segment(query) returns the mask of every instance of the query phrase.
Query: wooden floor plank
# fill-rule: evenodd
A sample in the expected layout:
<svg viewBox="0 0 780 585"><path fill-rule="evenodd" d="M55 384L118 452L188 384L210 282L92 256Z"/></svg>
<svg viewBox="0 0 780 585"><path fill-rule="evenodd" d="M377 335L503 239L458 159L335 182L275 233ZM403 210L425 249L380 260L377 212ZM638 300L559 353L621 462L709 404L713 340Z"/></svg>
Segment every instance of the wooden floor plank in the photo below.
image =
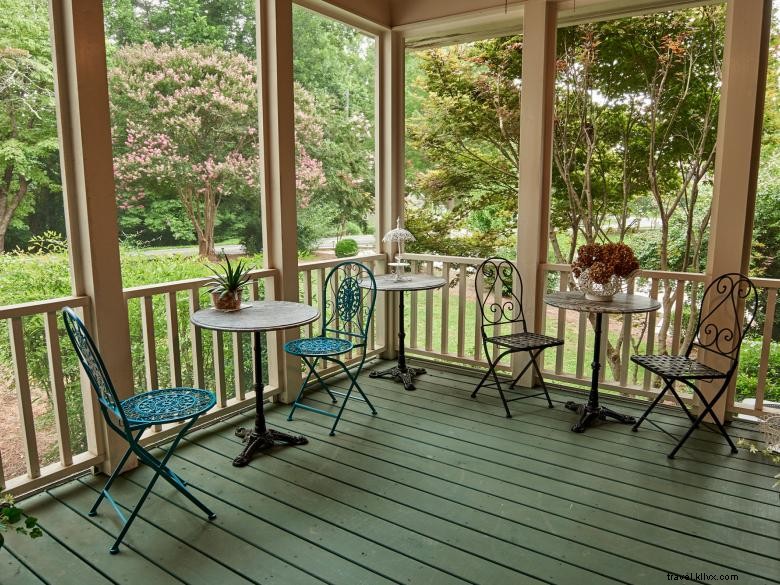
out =
<svg viewBox="0 0 780 585"><path fill-rule="evenodd" d="M594 432L586 437L570 432L568 421L555 427L528 424L536 414L532 411L510 418L493 416L477 411L466 411L456 406L433 404L421 393L388 393L386 389L377 384L365 387L376 391L375 407L386 407L397 413L442 423L452 427L476 432L493 438L564 454L630 471L638 471L643 475L698 488L707 487L722 493L765 503L780 508L776 491L771 488L771 476L751 474L702 461L696 461L679 458L670 462L664 453L640 451L636 439L629 445L603 440ZM539 404L537 411L548 410L547 406Z"/></svg>
<svg viewBox="0 0 780 585"><path fill-rule="evenodd" d="M433 475L419 471L430 466L431 461L408 461L406 466L388 465L388 449L371 449L368 455L361 455L362 443L358 437L319 439L325 426L308 425L304 430L297 425L296 430L309 436L309 445L301 449L280 450L272 456L291 461L319 474L325 473L328 468L318 463L318 458L324 457L335 463L348 462L350 467L379 477L390 474L385 480L422 491L423 496L411 492L407 499L415 504L426 494L433 494L484 512L486 525L495 530L497 516L524 525L544 527L558 534L575 534L582 542L597 545L607 551L621 551L629 549L651 564L658 559L663 559L662 570L681 573L690 568L693 559L704 562L708 566L719 565L725 569L735 569L745 573L752 573L762 583L766 574L780 575L780 562L771 555L778 545L776 541L769 542L764 556L749 550L736 550L720 543L694 537L653 524L646 524L638 517L621 517L610 512L573 506L559 498L547 497L544 507L526 505L513 489L506 498L493 495L504 483L497 480L487 481L460 473L457 482L445 474L438 476L438 466ZM394 498L402 490L379 485L376 489L379 493L392 493ZM360 476L359 485L372 485L372 479ZM650 545L643 553L636 541ZM437 504L435 508L445 510L448 504ZM723 530L724 537L733 534L734 530ZM570 547L559 547L551 550L570 549ZM349 469L345 475L355 473ZM541 546L543 541L533 541Z"/></svg>
<svg viewBox="0 0 780 585"><path fill-rule="evenodd" d="M650 425L633 434L628 425L603 424L580 435L569 432L575 415L562 407L566 400L585 401L583 393L553 388L554 410L538 397L512 403L513 419L507 419L495 390L486 390L475 400L469 396L477 380L470 372L451 372L427 363L428 373L416 379L417 391L408 392L391 380L361 377L361 384L380 412L372 417L364 404L351 400L334 437L327 435L332 419L301 410L288 422L289 405L267 407L269 426L309 437L309 445L277 448L257 456L247 468L235 469L230 462L242 446L233 433L234 426L252 424L252 415L241 415L190 434L180 446L170 466L190 482L191 491L218 514L212 523L166 482L158 481L118 556L106 553L120 525L107 503L95 519L85 515L105 477L83 478L24 501L25 509L39 518L47 535L35 541L11 536L0 556L0 581L3 585L138 584L212 584L355 585L494 583L600 584L608 582L650 584L669 580L668 573L735 575L741 583L780 583L780 497L771 487L777 469L742 450L733 457L720 436L698 431L673 462L665 457L676 441ZM121 504L133 506L153 472L142 466L120 478L112 491ZM672 434L686 431L689 422L675 409L660 406L651 416ZM640 414L645 403L604 396L604 400L626 414ZM731 436L757 439L756 426L738 419L729 426ZM315 391L307 399L325 407L324 393Z"/></svg>
<svg viewBox="0 0 780 585"><path fill-rule="evenodd" d="M576 580L583 570L594 572L588 578L590 582L621 581L615 577L630 569L635 583L656 581L660 574L635 563L582 546L575 542L567 542L552 534L504 521L498 516L489 517L477 510L448 501L417 489L411 489L401 484L373 476L334 460L325 461L307 449L284 449L263 460L262 467L264 471L313 491L322 492L339 501L363 508L375 514L431 536L458 548L467 555L474 555L508 567L517 574L508 573L506 577L511 581L529 573L535 577L557 583ZM566 550L565 555L558 560L551 550ZM486 573L484 577L495 580L496 576ZM466 558L468 563L480 564Z"/></svg>
<svg viewBox="0 0 780 585"><path fill-rule="evenodd" d="M4 585L45 585L46 582L42 580L29 569L6 547L4 553L0 552L0 575L2 579L0 582Z"/></svg>
<svg viewBox="0 0 780 585"><path fill-rule="evenodd" d="M699 462L712 463L725 470L731 469L763 477L770 477L776 473L773 466L760 457L752 456L743 448L737 456L732 456L728 447L719 435L706 431L696 433L685 445L675 461L683 465L689 462ZM479 412L506 421L503 408L497 396L492 399L481 392L478 400L470 399L471 386L454 390L453 386L457 387L457 383L447 386L431 381L440 379L428 374L417 385L418 391L411 394L426 399L428 404L446 404L464 410L467 416ZM606 442L612 442L648 452L656 452L666 455L676 443L674 439L658 431L651 425L644 427L637 433L630 432L630 426L608 423L597 428L589 429L585 435ZM546 409L546 401L540 398L518 401L511 404L516 417L521 417L540 432L559 421L570 427L575 418L574 413L563 408ZM623 412L637 416L642 412L633 405L628 404L619 408ZM551 396L557 405L562 406L568 396L552 391ZM366 384L370 387L378 383L391 384L389 380L369 379ZM489 412L484 407L485 400L493 407ZM685 431L687 426L678 426L677 434ZM705 441L698 439L700 435L714 440ZM679 415L669 419L679 422ZM669 409L658 407L656 411Z"/></svg>
<svg viewBox="0 0 780 585"><path fill-rule="evenodd" d="M255 465L239 470L230 470L234 480L239 485L251 485L259 493L273 497L283 496L293 502L296 509L307 515L306 522L320 521L330 523L332 529L360 526L361 537L384 548L384 555L411 560L417 563L416 572L427 566L429 575L417 574L413 577L430 583L437 582L447 583L456 580L473 583L491 582L507 582L506 578L518 578L516 573L446 544L426 534L422 534L391 520L387 511L376 510L371 506L352 506L343 502L332 486L330 491L321 492L302 487L282 475L276 476L265 470L269 462L260 457ZM216 436L200 439L196 446L203 448L197 457L197 462L215 468L228 458L221 453L231 452L230 445L238 445ZM448 558L447 566L437 568L437 560ZM393 511L399 515L409 513L400 506ZM319 476L318 481L326 483L326 478ZM382 569L384 575L393 574Z"/></svg>
<svg viewBox="0 0 780 585"><path fill-rule="evenodd" d="M270 581L277 581L292 585L313 585L322 581L264 552L246 541L241 541L206 519L205 515L175 491L171 489L170 500L154 493L149 497L127 537L127 543L188 583L228 583L240 585ZM146 485L132 481L139 473L131 473L116 482L111 491L117 501L133 504L140 498ZM97 494L93 489L102 487L102 482L93 481L84 482L89 489L83 502L88 504ZM256 580L252 575L263 575L262 580ZM75 505L80 504L75 499L70 502ZM108 519L108 527L115 523ZM95 518L106 518L105 513ZM169 491L160 486L159 491Z"/></svg>

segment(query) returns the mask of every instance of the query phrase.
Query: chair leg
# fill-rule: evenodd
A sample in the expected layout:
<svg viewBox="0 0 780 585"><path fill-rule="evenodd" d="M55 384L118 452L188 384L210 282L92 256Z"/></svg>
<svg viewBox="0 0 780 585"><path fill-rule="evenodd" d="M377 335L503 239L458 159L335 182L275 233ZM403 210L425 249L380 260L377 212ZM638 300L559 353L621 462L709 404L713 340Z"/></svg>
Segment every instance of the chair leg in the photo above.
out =
<svg viewBox="0 0 780 585"><path fill-rule="evenodd" d="M537 362L537 358L541 353L542 350L539 350L536 354L529 352L533 366L540 381L548 403L548 408L553 408L553 404L550 397L543 377L540 369Z"/></svg>
<svg viewBox="0 0 780 585"><path fill-rule="evenodd" d="M636 422L632 427L632 431L637 432L639 427L642 423L663 397L667 391L670 387L671 381L664 379L665 385L661 392L659 392L655 399L651 404Z"/></svg>
<svg viewBox="0 0 780 585"><path fill-rule="evenodd" d="M478 392L485 383L487 379L492 373L492 369L489 367L486 371L478 384L475 388L470 397L475 399ZM483 338L484 355L490 365L490 360L489 355L488 348L486 343Z"/></svg>
<svg viewBox="0 0 780 585"><path fill-rule="evenodd" d="M726 440L733 454L739 451L728 434L724 426L712 408L717 402L725 391L729 384L730 378L724 382L721 389L711 401L707 400L698 388L694 386L695 393L703 405L703 410L695 420L678 444L668 456L669 458L673 458L695 429L701 424L709 413L719 431Z"/></svg>
<svg viewBox="0 0 780 585"><path fill-rule="evenodd" d="M97 499L88 513L88 516L93 517L97 515L97 510L102 501L105 497L124 466L133 450L132 446L128 446L127 450L102 489ZM148 426L140 430L134 439L137 441Z"/></svg>
<svg viewBox="0 0 780 585"><path fill-rule="evenodd" d="M287 418L288 422L293 420L293 415L305 391L307 385L313 373L315 373L314 367L315 368L319 358L315 358L314 362L310 362L306 356L302 356L302 360L307 366L309 370L305 378L293 403ZM333 398L332 393L331 396Z"/></svg>
<svg viewBox="0 0 780 585"><path fill-rule="evenodd" d="M336 417L330 432L330 436L334 436L336 428L340 420L353 389L357 389L363 399L369 407L374 416L378 413L360 386L357 380L365 361L365 354L353 376L345 364L339 360L335 360L343 369L351 382L349 387L344 395L343 400Z"/></svg>
<svg viewBox="0 0 780 585"><path fill-rule="evenodd" d="M162 474L180 441L198 418L197 415L184 426L176 437L165 455L161 460L157 460L138 444L137 439L141 433L131 442L131 449L145 463L155 470L154 474L141 497L136 504L111 548L108 550L112 554L118 553L121 542L139 513L157 481ZM215 514L208 508L200 502L185 489L173 484L178 490L184 493L206 513L209 520L216 518Z"/></svg>

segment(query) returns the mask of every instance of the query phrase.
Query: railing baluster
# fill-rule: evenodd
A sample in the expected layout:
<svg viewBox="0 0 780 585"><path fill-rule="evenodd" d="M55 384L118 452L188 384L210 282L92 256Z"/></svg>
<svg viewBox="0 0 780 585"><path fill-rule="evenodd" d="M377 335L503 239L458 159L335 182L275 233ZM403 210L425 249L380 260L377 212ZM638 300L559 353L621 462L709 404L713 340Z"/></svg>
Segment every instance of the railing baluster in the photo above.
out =
<svg viewBox="0 0 780 585"><path fill-rule="evenodd" d="M685 282L681 280L676 280L675 299L675 308L672 337L672 355L678 355L680 347L680 342L682 326L682 321L684 310L684 298Z"/></svg>
<svg viewBox="0 0 780 585"><path fill-rule="evenodd" d="M474 317L474 334L475 356L475 360L479 361L482 360L481 333L481 328L482 320L481 313L478 306L475 306ZM484 279L480 271L478 269L475 273L476 293L477 298L476 303L479 304L484 294Z"/></svg>
<svg viewBox="0 0 780 585"><path fill-rule="evenodd" d="M226 390L226 384L224 364L224 358L223 335L221 331L212 331L212 341L213 357L215 377L215 389L218 407L223 408L227 405Z"/></svg>
<svg viewBox="0 0 780 585"><path fill-rule="evenodd" d="M609 338L610 322L610 314L605 312L602 316L602 333L600 350L601 362L602 366L599 372L599 382L604 382L607 369L609 365L606 352L607 348L607 343Z"/></svg>
<svg viewBox="0 0 780 585"><path fill-rule="evenodd" d="M204 375L202 334L200 329L190 322L190 332L193 376L193 386L197 388L203 388L204 384ZM189 289L188 293L189 309L191 315L200 308L199 291L199 287Z"/></svg>
<svg viewBox="0 0 780 585"><path fill-rule="evenodd" d="M465 264L459 264L459 271L458 300L458 318L457 341L457 354L460 358L465 356L465 326L466 304L467 273Z"/></svg>
<svg viewBox="0 0 780 585"><path fill-rule="evenodd" d="M366 341L366 347L367 351L372 351L375 347L376 321L376 312L375 314L370 323L368 334L368 337ZM366 263L368 267L372 273L376 274L376 264L373 260Z"/></svg>
<svg viewBox="0 0 780 585"><path fill-rule="evenodd" d="M623 323L622 328L623 344L621 350L621 361L620 382L621 386L627 386L628 375L630 362L631 339L632 329L632 314L622 314ZM627 282L627 294L633 294L635 289L635 279L633 278Z"/></svg>
<svg viewBox="0 0 780 585"><path fill-rule="evenodd" d="M450 276L450 262L444 262L442 268L442 276L446 282L442 289L440 336L440 352L445 355L449 352L449 312L450 290L449 286Z"/></svg>
<svg viewBox="0 0 780 585"><path fill-rule="evenodd" d="M761 411L763 410L768 369L772 339L773 327L775 319L775 315L777 298L778 293L777 289L769 289L768 292L762 343L761 356L756 389L755 404L755 409Z"/></svg>
<svg viewBox="0 0 780 585"><path fill-rule="evenodd" d="M565 335L567 312L565 309L558 309L558 313L556 337L563 339ZM565 345L556 347L556 361L555 370L556 374L560 374L563 370L564 356L563 352ZM567 291L567 283L563 273L561 271L559 281L559 291Z"/></svg>
<svg viewBox="0 0 780 585"><path fill-rule="evenodd" d="M178 387L182 385L182 379L178 316L177 293L174 291L166 293L166 315L168 351L169 357L170 376L171 386Z"/></svg>
<svg viewBox="0 0 780 585"><path fill-rule="evenodd" d="M17 392L17 400L20 423L28 478L33 479L40 476L40 466L35 428L35 419L33 411L24 343L24 330L21 316L9 319L10 329L11 354Z"/></svg>
<svg viewBox="0 0 780 585"><path fill-rule="evenodd" d="M72 465L72 455L68 417L63 375L57 316L55 311L46 312L44 328L49 370L49 378L52 391L52 396L55 425L58 440L59 458L62 465L67 466Z"/></svg>
<svg viewBox="0 0 780 585"><path fill-rule="evenodd" d="M153 297L149 296L143 296L141 302L142 334L143 338L145 378L147 390L157 389L159 387L154 328L153 301Z"/></svg>
<svg viewBox="0 0 780 585"><path fill-rule="evenodd" d="M303 286L303 297L305 303L311 305L312 303L312 274L310 270L304 271ZM313 325L310 323L307 325L308 337L313 337Z"/></svg>
<svg viewBox="0 0 780 585"><path fill-rule="evenodd" d="M578 312L578 337L576 355L576 377L580 379L584 379L585 349L586 349L587 337L588 313L584 312Z"/></svg>
<svg viewBox="0 0 780 585"><path fill-rule="evenodd" d="M243 336L241 333L233 332L231 336L233 363L234 379L234 389L236 399L240 401L245 399L246 377L244 371L244 364L242 344Z"/></svg>
<svg viewBox="0 0 780 585"><path fill-rule="evenodd" d="M657 312L658 311L653 311L648 315L647 341L645 351L646 354L653 354L655 347ZM658 300L659 290L659 285L660 279L653 277L651 281L650 297L655 300ZM644 372L642 387L646 390L649 390L651 385L651 374L649 370L643 368Z"/></svg>
<svg viewBox="0 0 780 585"><path fill-rule="evenodd" d="M433 299L434 291L429 289L426 293L426 315L425 320L426 324L425 337L425 347L427 351L432 351L433 347L432 341L433 339ZM433 277L433 261L428 261L427 264L426 274Z"/></svg>
<svg viewBox="0 0 780 585"><path fill-rule="evenodd" d="M408 348L416 348L418 345L417 339L418 337L418 328L417 324L418 318L418 291L413 291L410 293L411 305L409 336ZM419 261L411 261L411 272L415 274L419 272ZM402 291L397 294L404 294Z"/></svg>

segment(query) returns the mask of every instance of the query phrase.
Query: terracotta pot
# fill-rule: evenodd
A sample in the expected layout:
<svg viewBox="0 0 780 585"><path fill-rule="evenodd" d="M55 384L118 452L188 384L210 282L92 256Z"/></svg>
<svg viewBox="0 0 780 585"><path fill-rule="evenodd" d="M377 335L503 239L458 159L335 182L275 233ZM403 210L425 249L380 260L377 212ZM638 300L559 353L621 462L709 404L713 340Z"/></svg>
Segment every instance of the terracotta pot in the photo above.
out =
<svg viewBox="0 0 780 585"><path fill-rule="evenodd" d="M221 293L212 293L212 302L215 309L223 311L235 311L241 309L241 290L231 291Z"/></svg>

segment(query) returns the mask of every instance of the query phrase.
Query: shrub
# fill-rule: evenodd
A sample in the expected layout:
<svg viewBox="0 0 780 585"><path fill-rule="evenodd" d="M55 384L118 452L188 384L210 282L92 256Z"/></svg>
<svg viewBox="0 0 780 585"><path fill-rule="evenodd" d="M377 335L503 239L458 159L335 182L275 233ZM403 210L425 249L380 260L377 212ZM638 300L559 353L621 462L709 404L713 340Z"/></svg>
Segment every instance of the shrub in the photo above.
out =
<svg viewBox="0 0 780 585"><path fill-rule="evenodd" d="M341 258L347 257L354 256L358 253L358 246L357 242L353 239L349 238L345 238L336 243L335 249L335 253L336 257Z"/></svg>

